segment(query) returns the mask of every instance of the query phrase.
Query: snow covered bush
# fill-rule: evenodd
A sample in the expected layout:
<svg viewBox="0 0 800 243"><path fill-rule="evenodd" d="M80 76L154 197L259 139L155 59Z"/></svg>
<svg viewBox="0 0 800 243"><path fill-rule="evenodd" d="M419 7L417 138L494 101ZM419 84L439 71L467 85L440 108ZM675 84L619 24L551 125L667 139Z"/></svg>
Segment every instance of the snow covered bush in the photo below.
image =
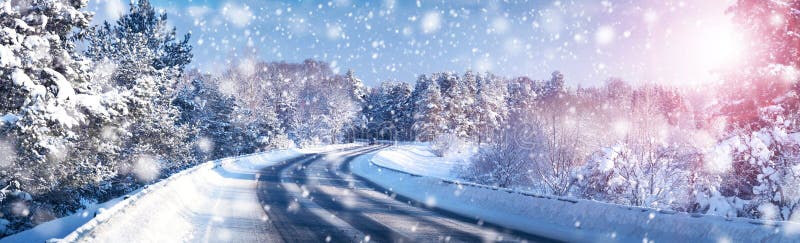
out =
<svg viewBox="0 0 800 243"><path fill-rule="evenodd" d="M643 146L620 143L610 147L603 148L592 156L578 174L578 187L582 197L597 200L629 205L671 209L683 209L687 207L689 191L688 184L689 164L697 158L693 150L669 145Z"/></svg>
<svg viewBox="0 0 800 243"><path fill-rule="evenodd" d="M531 184L531 179L528 173L531 168L531 162L529 157L530 151L528 148L517 143L516 137L509 131L504 131L487 146L481 148L477 155L473 158L471 164L461 172L461 176L469 180L505 188L511 188L521 186L527 186Z"/></svg>
<svg viewBox="0 0 800 243"><path fill-rule="evenodd" d="M797 211L800 204L800 132L789 133L786 126L772 126L748 133L742 133L722 141L719 145L709 152L710 158L707 165L708 169L716 176L720 177L720 192L723 196L747 201L747 203L737 208L739 216L756 217L766 217L782 220L787 220ZM774 214L765 215L764 205L772 205L778 208Z"/></svg>
<svg viewBox="0 0 800 243"><path fill-rule="evenodd" d="M800 87L797 82L797 72L795 67L775 63L753 68L751 73L740 74L735 77L743 80L741 84L729 88L726 95L734 102L725 103L721 111L729 121L727 132L717 145L707 150L704 168L709 175L708 187L718 190L720 196L735 202L736 215L744 217L785 220L796 217L800 200L800 170L800 131L797 126L800 122L800 98L798 94ZM715 193L712 189L708 192L702 197L712 197Z"/></svg>
<svg viewBox="0 0 800 243"><path fill-rule="evenodd" d="M623 153L630 153L627 151L623 151L624 147L620 145L603 148L596 152L588 159L586 164L576 176L578 180L577 185L581 197L600 201L611 201L624 191L620 187L627 183L615 173L614 168L619 163L624 160Z"/></svg>

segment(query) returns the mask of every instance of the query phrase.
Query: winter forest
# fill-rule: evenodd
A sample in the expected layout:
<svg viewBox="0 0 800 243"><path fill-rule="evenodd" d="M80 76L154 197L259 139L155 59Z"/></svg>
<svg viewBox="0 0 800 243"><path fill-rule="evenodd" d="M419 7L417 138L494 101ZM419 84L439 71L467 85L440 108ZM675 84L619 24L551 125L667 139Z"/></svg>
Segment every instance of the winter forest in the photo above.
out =
<svg viewBox="0 0 800 243"><path fill-rule="evenodd" d="M718 72L720 81L691 86L617 78L622 73L593 77L594 83L573 83L570 77L584 75L555 68L540 76L516 76L481 68L417 73L415 79L365 83L359 75L371 71L348 67L346 62L332 62L325 56L311 56L300 62L260 58L241 58L219 63L213 72L193 64L198 48L210 48L177 25L167 24L170 16L146 0L131 1L117 20L95 23L87 0L0 0L0 236L10 235L75 212L90 204L115 198L203 162L275 149L376 140L427 143L438 157L470 148L470 162L457 168L458 176L463 181L548 195L691 213L781 221L800 221L800 34L800 1L736 0L717 12L728 14L737 29L748 36L747 58Z"/></svg>

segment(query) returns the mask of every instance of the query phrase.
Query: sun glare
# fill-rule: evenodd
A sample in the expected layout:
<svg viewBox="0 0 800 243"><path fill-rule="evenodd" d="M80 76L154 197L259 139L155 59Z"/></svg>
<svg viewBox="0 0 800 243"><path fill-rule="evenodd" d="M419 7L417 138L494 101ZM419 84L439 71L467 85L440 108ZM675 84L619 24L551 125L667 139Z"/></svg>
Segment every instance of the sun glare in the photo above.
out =
<svg viewBox="0 0 800 243"><path fill-rule="evenodd" d="M742 35L735 32L732 27L713 26L708 28L703 28L698 36L694 36L694 44L691 52L695 53L696 58L694 62L701 67L707 69L716 69L725 68L740 62L745 48L744 39Z"/></svg>
<svg viewBox="0 0 800 243"><path fill-rule="evenodd" d="M713 9L725 8L718 3L707 2L696 7L700 9L710 9L706 12L679 13L646 11L642 12L643 20L648 26L647 38L643 45L644 54L648 60L642 69L642 78L650 81L675 85L702 85L721 81L723 74L740 68L747 64L750 57L749 50L752 44L746 31L740 30L734 22L732 16L721 11L709 11ZM633 57L640 54L637 52L632 52ZM776 22L784 20L772 20Z"/></svg>

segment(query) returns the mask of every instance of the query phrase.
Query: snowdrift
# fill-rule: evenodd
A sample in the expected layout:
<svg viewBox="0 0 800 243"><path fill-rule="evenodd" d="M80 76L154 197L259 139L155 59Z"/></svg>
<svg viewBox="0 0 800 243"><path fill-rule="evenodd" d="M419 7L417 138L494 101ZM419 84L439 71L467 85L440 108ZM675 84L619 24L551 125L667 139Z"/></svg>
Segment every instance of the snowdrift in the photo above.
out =
<svg viewBox="0 0 800 243"><path fill-rule="evenodd" d="M779 222L683 213L671 211L618 205L586 200L548 196L458 181L449 171L430 172L429 169L441 168L433 155L420 152L418 146L399 146L361 156L350 165L353 172L393 192L424 203L428 206L443 209L474 218L477 223L487 222L549 238L570 241L589 242L647 242L651 241L688 242L780 242L800 240L800 224L792 222Z"/></svg>

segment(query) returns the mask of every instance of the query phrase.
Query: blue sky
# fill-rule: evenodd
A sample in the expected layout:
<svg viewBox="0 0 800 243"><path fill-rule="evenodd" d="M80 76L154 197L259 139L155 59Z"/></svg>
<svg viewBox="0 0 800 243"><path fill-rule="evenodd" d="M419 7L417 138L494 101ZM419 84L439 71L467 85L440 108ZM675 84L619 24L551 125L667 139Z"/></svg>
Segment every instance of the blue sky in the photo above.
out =
<svg viewBox="0 0 800 243"><path fill-rule="evenodd" d="M553 70L563 71L570 85L598 85L609 77L620 77L632 82L657 82L681 85L696 85L716 79L715 71L730 65L744 48L724 12L729 0L697 1L654 1L648 0L602 1L409 1L401 0L364 1L348 0L314 1L259 1L253 0L207 1L173 1L153 0L154 5L168 13L171 23L181 32L191 32L195 53L193 66L209 72L216 72L226 65L252 59L295 62L310 58L330 62L342 74L350 67L370 86L383 80L414 81L419 74L443 71L489 71L506 76L527 75L536 79L546 79ZM96 12L95 22L114 19L122 11L127 11L127 0L91 0L89 9Z"/></svg>

